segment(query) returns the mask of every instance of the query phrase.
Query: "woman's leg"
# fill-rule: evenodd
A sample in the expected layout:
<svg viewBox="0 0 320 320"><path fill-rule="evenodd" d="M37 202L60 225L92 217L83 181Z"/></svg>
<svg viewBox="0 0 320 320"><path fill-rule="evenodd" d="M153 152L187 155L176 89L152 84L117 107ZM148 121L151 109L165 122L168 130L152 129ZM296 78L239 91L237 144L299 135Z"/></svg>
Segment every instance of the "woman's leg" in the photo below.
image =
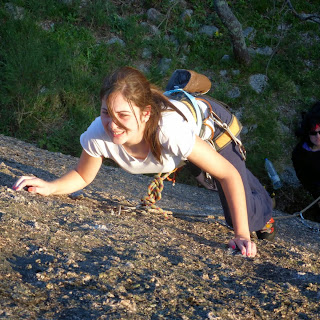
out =
<svg viewBox="0 0 320 320"><path fill-rule="evenodd" d="M237 146L232 142L219 153L233 164L240 174L242 178L244 186L247 205L249 228L251 232L261 230L272 216L272 201L268 193L255 176L246 168L245 163L242 159ZM218 189L220 198L224 212L225 218L228 225L232 226L232 223L230 211L228 207L226 199L220 184L217 182Z"/></svg>

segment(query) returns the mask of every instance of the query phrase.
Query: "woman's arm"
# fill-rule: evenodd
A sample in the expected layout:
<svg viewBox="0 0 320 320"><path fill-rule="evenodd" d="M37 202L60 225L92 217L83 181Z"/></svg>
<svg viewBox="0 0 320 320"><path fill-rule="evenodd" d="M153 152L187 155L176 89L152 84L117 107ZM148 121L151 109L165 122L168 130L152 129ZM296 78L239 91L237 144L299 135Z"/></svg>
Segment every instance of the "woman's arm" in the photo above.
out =
<svg viewBox="0 0 320 320"><path fill-rule="evenodd" d="M250 235L248 221L247 209L244 188L241 176L234 166L205 142L198 137L196 137L196 141L193 149L188 159L190 161L199 167L204 171L207 172L219 181L222 187L228 203L232 218L233 227L235 235L235 238L229 242L230 247L235 247L236 244L243 254L249 256L254 256L256 253L256 247L254 243L250 241Z"/></svg>
<svg viewBox="0 0 320 320"><path fill-rule="evenodd" d="M13 187L14 190L19 191L25 188L30 192L37 193L45 196L53 194L57 195L60 194L68 194L76 191L81 189L85 187L93 181L101 166L102 162L102 158L100 157L98 158L92 157L83 150L80 158L76 168L70 171L66 174L59 178L50 182L35 177L29 176L24 176L17 180Z"/></svg>

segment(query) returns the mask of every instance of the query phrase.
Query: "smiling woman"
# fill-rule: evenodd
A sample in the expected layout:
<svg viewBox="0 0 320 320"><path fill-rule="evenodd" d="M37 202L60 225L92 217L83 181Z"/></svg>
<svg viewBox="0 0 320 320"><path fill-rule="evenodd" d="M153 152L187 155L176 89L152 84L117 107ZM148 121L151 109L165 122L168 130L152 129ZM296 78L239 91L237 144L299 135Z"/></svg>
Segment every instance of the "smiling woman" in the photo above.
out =
<svg viewBox="0 0 320 320"><path fill-rule="evenodd" d="M226 148L219 153L197 135L192 123L187 120L179 109L179 101L170 100L157 88L151 84L140 71L130 67L123 67L104 79L100 93L101 103L101 113L81 136L80 141L83 150L77 166L59 179L49 182L33 177L21 177L12 188L18 191L26 187L28 191L44 195L57 194L67 194L83 188L93 181L100 168L103 158L110 158L117 162L123 169L131 173L167 173L178 167L181 161L189 161L215 178L218 184L219 193L227 223L234 228L235 237L229 241L229 246L234 249L238 248L243 255L256 256L256 244L250 240L250 231L257 231L258 238L265 239L274 239L274 228L272 224L272 202L268 194L255 177L246 168L242 157L232 141Z"/></svg>
<svg viewBox="0 0 320 320"><path fill-rule="evenodd" d="M144 134L146 123L150 117L150 106L146 106L144 111L140 111L139 107L126 100L121 93L113 93L110 97L110 107L107 106L106 99L102 98L101 115L101 122L105 131L109 133L113 143L117 145L122 145L129 154L137 158L142 159L146 158L150 148L144 138Z"/></svg>

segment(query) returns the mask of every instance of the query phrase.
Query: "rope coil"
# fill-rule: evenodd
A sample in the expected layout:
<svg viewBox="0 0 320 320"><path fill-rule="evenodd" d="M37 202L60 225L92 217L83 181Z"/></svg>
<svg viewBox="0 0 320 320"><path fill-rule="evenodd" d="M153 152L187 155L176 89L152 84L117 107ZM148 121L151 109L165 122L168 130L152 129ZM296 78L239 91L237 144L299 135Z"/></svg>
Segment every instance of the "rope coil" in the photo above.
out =
<svg viewBox="0 0 320 320"><path fill-rule="evenodd" d="M168 177L173 173L177 173L176 172L178 168L176 168L176 169L172 171L161 176L161 173L156 175L155 175L153 180L148 187L148 195L144 197L141 200L141 204L139 205L140 209L141 207L146 208L146 210L150 212L161 213L166 218L168 218L168 214L172 214L172 212L170 211L166 211L161 208L155 204L157 201L161 200L162 195L161 194L162 191L164 187L164 180L167 179L173 182L173 186L175 183L175 175L172 179Z"/></svg>

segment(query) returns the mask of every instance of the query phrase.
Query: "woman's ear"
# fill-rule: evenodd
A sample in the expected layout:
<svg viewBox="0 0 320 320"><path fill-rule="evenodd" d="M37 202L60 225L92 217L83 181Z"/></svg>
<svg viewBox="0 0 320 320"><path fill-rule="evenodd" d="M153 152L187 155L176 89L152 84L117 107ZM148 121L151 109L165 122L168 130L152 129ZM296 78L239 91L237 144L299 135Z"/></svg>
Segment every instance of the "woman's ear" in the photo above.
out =
<svg viewBox="0 0 320 320"><path fill-rule="evenodd" d="M146 106L144 111L142 113L142 121L147 122L149 119L151 115L151 105L147 105L149 106Z"/></svg>

